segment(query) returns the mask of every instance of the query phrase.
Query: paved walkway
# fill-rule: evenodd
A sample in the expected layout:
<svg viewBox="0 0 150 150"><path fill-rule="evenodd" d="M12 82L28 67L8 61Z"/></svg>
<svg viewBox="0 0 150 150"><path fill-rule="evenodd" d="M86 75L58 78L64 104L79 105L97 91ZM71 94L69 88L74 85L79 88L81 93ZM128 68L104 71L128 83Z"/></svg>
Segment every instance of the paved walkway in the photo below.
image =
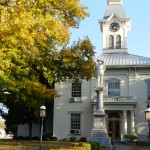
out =
<svg viewBox="0 0 150 150"><path fill-rule="evenodd" d="M114 150L132 150L133 149L134 145L124 144L114 144Z"/></svg>

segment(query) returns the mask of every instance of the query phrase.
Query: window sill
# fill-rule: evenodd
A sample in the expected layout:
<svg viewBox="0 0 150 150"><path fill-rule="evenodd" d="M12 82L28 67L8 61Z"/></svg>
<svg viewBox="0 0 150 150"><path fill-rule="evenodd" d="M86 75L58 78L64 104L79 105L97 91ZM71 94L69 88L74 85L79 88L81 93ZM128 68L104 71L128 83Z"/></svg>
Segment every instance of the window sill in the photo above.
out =
<svg viewBox="0 0 150 150"><path fill-rule="evenodd" d="M81 136L81 132L80 134L74 134L70 133L69 136Z"/></svg>
<svg viewBox="0 0 150 150"><path fill-rule="evenodd" d="M71 102L71 101L68 103L82 103L82 101L77 101Z"/></svg>

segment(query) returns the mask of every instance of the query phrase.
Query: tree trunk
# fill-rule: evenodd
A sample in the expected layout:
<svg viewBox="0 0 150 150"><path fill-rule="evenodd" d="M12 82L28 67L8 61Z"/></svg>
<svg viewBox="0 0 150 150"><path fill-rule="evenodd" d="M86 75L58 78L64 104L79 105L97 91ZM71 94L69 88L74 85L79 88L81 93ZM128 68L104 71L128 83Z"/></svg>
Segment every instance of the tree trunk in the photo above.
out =
<svg viewBox="0 0 150 150"><path fill-rule="evenodd" d="M32 139L32 122L33 121L29 122L29 139Z"/></svg>
<svg viewBox="0 0 150 150"><path fill-rule="evenodd" d="M17 139L18 133L18 126L19 125L15 124L14 133L14 137L12 138Z"/></svg>

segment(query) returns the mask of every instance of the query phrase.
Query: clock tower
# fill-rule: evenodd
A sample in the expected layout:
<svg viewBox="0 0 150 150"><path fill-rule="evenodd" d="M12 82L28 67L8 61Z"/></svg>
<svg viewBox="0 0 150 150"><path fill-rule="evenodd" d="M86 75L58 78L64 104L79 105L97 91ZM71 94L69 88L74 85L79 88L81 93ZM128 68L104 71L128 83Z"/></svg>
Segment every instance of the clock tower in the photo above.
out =
<svg viewBox="0 0 150 150"><path fill-rule="evenodd" d="M104 13L104 15L103 19L99 20L101 32L103 33L103 41L102 52L103 54L108 53L126 53L128 52L127 47L127 34L130 30L131 22L129 18L126 18L125 10L124 9L122 5L122 0L107 0L107 7Z"/></svg>

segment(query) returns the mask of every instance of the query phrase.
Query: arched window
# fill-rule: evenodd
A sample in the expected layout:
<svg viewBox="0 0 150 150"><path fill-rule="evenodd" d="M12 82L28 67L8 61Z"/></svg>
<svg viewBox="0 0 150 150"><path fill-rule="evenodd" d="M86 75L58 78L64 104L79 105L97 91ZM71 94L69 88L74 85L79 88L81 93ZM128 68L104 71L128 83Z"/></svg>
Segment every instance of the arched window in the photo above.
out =
<svg viewBox="0 0 150 150"><path fill-rule="evenodd" d="M121 37L122 36L118 35L116 37L116 49L120 49L121 47Z"/></svg>
<svg viewBox="0 0 150 150"><path fill-rule="evenodd" d="M111 35L109 37L109 49L113 49L114 47L114 37L115 36Z"/></svg>

